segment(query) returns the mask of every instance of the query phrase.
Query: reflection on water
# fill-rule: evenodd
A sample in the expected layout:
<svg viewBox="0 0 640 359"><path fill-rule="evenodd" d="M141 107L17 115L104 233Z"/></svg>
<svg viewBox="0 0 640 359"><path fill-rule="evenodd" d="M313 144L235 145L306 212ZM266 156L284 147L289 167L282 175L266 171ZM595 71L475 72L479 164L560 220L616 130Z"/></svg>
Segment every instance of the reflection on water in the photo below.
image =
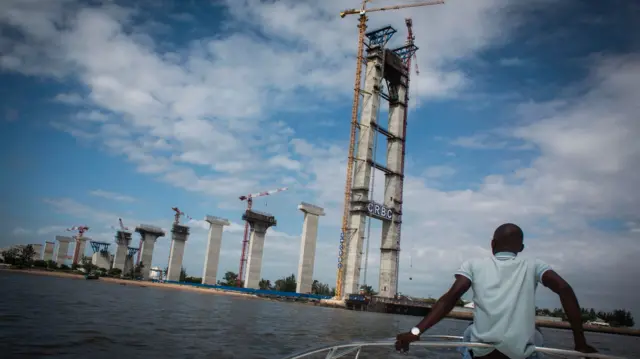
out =
<svg viewBox="0 0 640 359"><path fill-rule="evenodd" d="M39 358L45 356L60 358L207 358L216 359L245 358L277 358L312 347L344 341L386 339L415 325L419 318L413 317L349 311L291 303L282 303L255 299L113 284L101 282L4 272L0 271L0 353L2 358ZM590 342L603 352L633 358L640 357L640 338L588 333ZM372 348L363 352L360 358L461 358L453 349L438 351L414 348L408 357L389 350ZM566 330L542 329L548 346L572 348L572 333ZM431 334L460 335L467 325L465 321L445 320L431 330Z"/></svg>

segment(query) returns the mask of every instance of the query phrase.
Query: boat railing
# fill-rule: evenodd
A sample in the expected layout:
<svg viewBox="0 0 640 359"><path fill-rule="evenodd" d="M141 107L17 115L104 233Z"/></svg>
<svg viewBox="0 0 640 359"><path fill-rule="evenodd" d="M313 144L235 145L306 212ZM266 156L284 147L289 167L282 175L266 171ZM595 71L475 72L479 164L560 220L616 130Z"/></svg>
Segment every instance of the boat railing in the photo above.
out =
<svg viewBox="0 0 640 359"><path fill-rule="evenodd" d="M313 355L326 353L325 359L336 359L344 357L351 354L350 358L359 359L362 348L369 347L379 347L394 348L395 340L381 340L368 342L360 341L338 344L314 348L283 358L284 359L292 359L307 358ZM451 348L455 349L464 347L471 348L493 348L488 344L473 342L464 342L460 336L434 335L428 336L422 336L422 340L411 343L411 347L434 348ZM545 347L536 347L536 352L548 355L552 357L569 358L589 358L612 359L626 359L621 357L607 355L600 353L582 353L577 351ZM423 339L441 339L439 340L429 341Z"/></svg>

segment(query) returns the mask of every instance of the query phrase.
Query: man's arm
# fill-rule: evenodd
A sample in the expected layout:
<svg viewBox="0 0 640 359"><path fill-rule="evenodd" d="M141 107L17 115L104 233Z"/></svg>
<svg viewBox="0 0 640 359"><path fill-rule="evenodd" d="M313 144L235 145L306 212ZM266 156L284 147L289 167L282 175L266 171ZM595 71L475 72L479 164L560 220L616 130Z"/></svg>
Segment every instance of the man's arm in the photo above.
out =
<svg viewBox="0 0 640 359"><path fill-rule="evenodd" d="M562 306L570 324L573 332L575 347L582 347L587 346L583 328L581 312L578 300L571 286L560 276L554 270L546 270L542 276L541 281L543 285L559 295Z"/></svg>
<svg viewBox="0 0 640 359"><path fill-rule="evenodd" d="M449 290L442 296L438 300L432 307L428 314L417 326L420 330L421 333L429 329L440 321L452 310L459 299L468 291L472 284L471 280L464 276L457 274L455 281Z"/></svg>

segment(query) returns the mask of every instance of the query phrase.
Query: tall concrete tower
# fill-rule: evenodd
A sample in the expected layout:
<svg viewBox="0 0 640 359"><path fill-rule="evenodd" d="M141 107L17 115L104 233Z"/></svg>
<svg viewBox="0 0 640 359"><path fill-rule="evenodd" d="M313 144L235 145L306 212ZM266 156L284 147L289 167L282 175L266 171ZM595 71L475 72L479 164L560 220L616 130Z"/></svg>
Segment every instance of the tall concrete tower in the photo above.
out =
<svg viewBox="0 0 640 359"><path fill-rule="evenodd" d="M43 245L41 244L32 244L32 247L34 251L34 255L32 258L32 260L40 260L42 257L42 253Z"/></svg>
<svg viewBox="0 0 640 359"><path fill-rule="evenodd" d="M228 220L212 216L206 216L205 219L210 225L208 236L208 241L207 246L202 280L202 284L211 285L216 284L217 271L219 264L219 260L222 241L223 227L231 224Z"/></svg>
<svg viewBox="0 0 640 359"><path fill-rule="evenodd" d="M297 279L297 284L296 293L310 293L312 289L315 256L319 217L325 215L323 208L303 202L297 208L304 213L304 219L301 240L300 255Z"/></svg>
<svg viewBox="0 0 640 359"><path fill-rule="evenodd" d="M341 264L344 275L342 296L346 297L350 294L359 292L363 247L367 216L382 220L382 231L380 265L379 296L392 297L397 293L398 271L398 262L400 246L401 206L402 202L403 170L405 135L404 131L405 125L406 97L408 82L406 60L412 56L418 48L412 44L393 50L386 49L385 44L397 30L389 26L366 34L368 38L366 60L365 80L356 155L354 161L354 177L351 190L351 198L348 225L348 233L344 234L344 242L339 250L347 252L339 257L345 261ZM373 167L385 173L385 184L384 203L375 203L370 192L371 176ZM387 153L384 159L375 158L374 147L376 133L387 137ZM386 126L380 126L377 117L381 96L389 102L389 118ZM387 93L383 93L383 80L386 84ZM381 164L385 159L386 165Z"/></svg>
<svg viewBox="0 0 640 359"><path fill-rule="evenodd" d="M249 223L251 230L250 240L248 253L246 274L244 280L244 287L247 288L259 289L259 282L261 278L261 270L265 237L266 232L268 228L277 224L277 222L274 216L270 214L251 210L246 210L245 214L241 218Z"/></svg>
<svg viewBox="0 0 640 359"><path fill-rule="evenodd" d="M74 240L72 239L74 238L63 236L56 236L56 241L58 241L58 249L56 257L56 264L59 266L64 265L69 256L68 254L69 252L69 243Z"/></svg>
<svg viewBox="0 0 640 359"><path fill-rule="evenodd" d="M114 269L119 269L123 272L125 272L125 264L127 257L129 253L129 245L132 239L132 233L121 230L117 230L115 237L115 241L117 245L113 265Z"/></svg>
<svg viewBox="0 0 640 359"><path fill-rule="evenodd" d="M150 276L150 270L152 265L153 253L154 248L156 240L160 237L165 237L165 232L161 228L154 226L141 224L135 228L135 232L139 233L142 238L141 260L140 261L143 265L142 271L142 275L144 280L148 280Z"/></svg>
<svg viewBox="0 0 640 359"><path fill-rule="evenodd" d="M179 281L182 268L182 264L184 253L184 248L190 232L189 227L174 223L172 229L172 239L168 267L167 280L172 281Z"/></svg>
<svg viewBox="0 0 640 359"><path fill-rule="evenodd" d="M53 260L54 250L55 246L55 242L49 241L45 241L45 246L43 259L44 261L48 261Z"/></svg>
<svg viewBox="0 0 640 359"><path fill-rule="evenodd" d="M127 274L132 272L135 268L134 263L134 257L139 250L139 248L135 247L128 247L126 258L124 261L124 265L123 276Z"/></svg>

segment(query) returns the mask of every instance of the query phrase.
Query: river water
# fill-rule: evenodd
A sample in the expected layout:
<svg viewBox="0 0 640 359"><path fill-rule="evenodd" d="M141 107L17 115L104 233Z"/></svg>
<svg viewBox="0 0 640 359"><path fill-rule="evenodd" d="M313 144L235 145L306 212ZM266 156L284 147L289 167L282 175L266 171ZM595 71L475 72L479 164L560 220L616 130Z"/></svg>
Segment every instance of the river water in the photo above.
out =
<svg viewBox="0 0 640 359"><path fill-rule="evenodd" d="M400 331L408 330L419 321L418 317L359 312L297 304L157 288L119 285L110 283L6 272L0 271L0 358L39 358L44 357L89 359L94 358L208 358L215 359L246 358L277 358L318 345L353 340L378 340L392 337ZM587 333L589 341L602 352L633 358L640 358L640 338L592 333ZM432 351L414 347L407 357L386 349L371 349L362 353L361 358L460 358L459 354L451 350ZM543 329L547 345L570 349L572 344L571 332L566 330ZM461 335L468 322L446 319L432 329L429 334Z"/></svg>

